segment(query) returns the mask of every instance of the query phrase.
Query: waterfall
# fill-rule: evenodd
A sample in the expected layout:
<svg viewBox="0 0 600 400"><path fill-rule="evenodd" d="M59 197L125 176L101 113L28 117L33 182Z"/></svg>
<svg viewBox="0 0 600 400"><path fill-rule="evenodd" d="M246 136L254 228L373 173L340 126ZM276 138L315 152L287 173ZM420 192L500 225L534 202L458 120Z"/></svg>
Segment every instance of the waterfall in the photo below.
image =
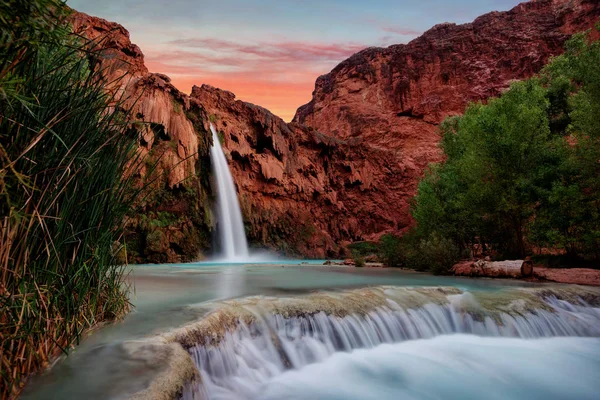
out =
<svg viewBox="0 0 600 400"><path fill-rule="evenodd" d="M248 257L248 249L241 211L234 183L218 136L215 128L211 122L210 127L213 140L213 145L210 150L211 154L211 161L217 187L217 206L218 228L222 256L228 261L241 261Z"/></svg>
<svg viewBox="0 0 600 400"><path fill-rule="evenodd" d="M215 323L224 323L230 314L233 320L238 320L236 329L226 331L218 343L211 340L209 334L214 338L216 333L199 333L192 336L203 338L202 342L188 348L201 377L200 383L188 385L183 394L183 399L241 399L250 400L264 397L265 389L273 382L281 381L283 374L305 370L315 364L325 364L335 355L363 349L376 349L385 344L395 344L453 334L470 334L487 337L521 338L526 339L583 336L600 337L600 310L576 296L564 300L549 292L533 296L530 292L518 291L511 294L483 295L479 299L469 292L454 294L418 291L418 289L386 289L380 292L356 291L345 294L323 295L311 300L299 300L298 306L312 311L299 314L293 300L276 301L265 308L256 299L250 298L247 305L234 303L239 309L222 313L215 318ZM298 388L297 397L289 396L293 391L269 398L322 398L314 394L307 394L307 388ZM506 304L489 310L482 306L493 298L493 304ZM351 313L346 313L342 307L353 307ZM331 305L327 312L322 311L324 305ZM345 385L346 376L336 386ZM600 341L594 344L600 350ZM379 301L382 293L385 301ZM365 364L355 360L358 365Z"/></svg>

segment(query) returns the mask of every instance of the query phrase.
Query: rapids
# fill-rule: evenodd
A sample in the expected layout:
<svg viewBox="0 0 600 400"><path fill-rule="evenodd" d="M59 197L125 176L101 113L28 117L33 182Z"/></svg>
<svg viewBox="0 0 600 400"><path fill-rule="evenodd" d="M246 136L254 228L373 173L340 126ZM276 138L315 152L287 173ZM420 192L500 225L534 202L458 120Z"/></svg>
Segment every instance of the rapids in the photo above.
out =
<svg viewBox="0 0 600 400"><path fill-rule="evenodd" d="M328 294L318 294L303 300L267 299L249 299L244 302L229 302L207 319L205 325L192 326L176 335L178 341L188 346L199 340L203 342L188 348L200 375L199 383L186 386L182 399L275 399L302 398L345 399L396 398L393 393L406 394L426 388L426 370L434 365L439 373L452 366L466 364L457 371L448 370L444 382L467 376L502 387L503 377L511 371L510 366L495 357L495 350L486 357L485 349L489 347L515 355L522 348L529 349L532 357L542 352L543 345L528 345L529 341L485 341L469 336L430 342L417 340L458 333L501 338L525 338L530 339L561 336L579 336L600 337L600 309L589 304L581 297L585 292L558 289L550 291L515 290L505 293L475 295L450 288L435 288L421 289L383 287ZM421 375L400 379L418 355L420 348L426 350L420 365ZM470 389L454 384L456 396L478 397L485 386ZM599 358L588 360L582 352L572 359L578 369L600 364ZM584 399L592 392L588 390L599 377L597 373L589 376L584 385L578 387ZM428 355L450 342L457 350L450 349L438 359ZM422 393L415 398L434 398L443 390L443 386ZM555 344L565 354L563 358L569 360L570 341ZM379 397L379 380L388 381L388 396ZM548 360L542 357L531 359L535 368L543 370ZM395 359L385 355L389 353L411 354L413 358ZM335 388L344 386L347 372L353 378L348 381L348 391L335 392ZM599 354L600 348L598 341L590 341L592 354ZM495 360L486 371L478 371L488 358ZM474 349L461 353L461 344L474 343ZM529 365L516 358L515 363L525 371ZM340 352L349 352L367 348L371 350L340 356ZM348 366L336 375L335 370L340 363ZM221 331L218 324L235 328ZM322 370L327 377L319 385ZM523 390L528 388L525 382L518 382ZM411 341L404 345L383 345ZM561 355L549 361L560 362ZM353 386L364 388L354 392ZM219 337L218 343L209 338ZM417 350L410 350L413 342ZM390 378L398 375L400 381Z"/></svg>
<svg viewBox="0 0 600 400"><path fill-rule="evenodd" d="M597 340L600 336L600 288L449 277L437 277L392 269L326 267L299 261L281 261L266 265L189 264L135 267L129 279L136 284L131 298L137 308L123 321L92 333L68 357L61 360L46 373L29 381L23 399L245 399L344 398L355 399L392 398L392 392L407 398L519 398L588 398L590 385L600 386L597 377ZM557 376L564 376L565 387L556 389ZM589 358L582 357L577 348L585 347ZM569 373L582 376L576 383Z"/></svg>
<svg viewBox="0 0 600 400"><path fill-rule="evenodd" d="M287 372L267 381L255 398L267 400L300 400L304 399L341 400L449 399L525 400L536 399L552 400L565 399L591 400L597 399L600 386L600 338L560 338L529 340L502 338L484 338L471 335L453 335L393 344L384 344L371 349L362 349L349 353L337 353L322 363L313 364L301 369Z"/></svg>

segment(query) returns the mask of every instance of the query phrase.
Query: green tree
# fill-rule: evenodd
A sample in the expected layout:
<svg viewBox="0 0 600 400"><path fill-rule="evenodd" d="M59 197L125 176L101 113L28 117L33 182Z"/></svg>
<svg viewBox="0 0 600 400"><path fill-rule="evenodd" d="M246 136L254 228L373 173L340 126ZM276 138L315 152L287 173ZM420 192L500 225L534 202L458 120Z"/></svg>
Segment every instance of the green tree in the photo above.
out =
<svg viewBox="0 0 600 400"><path fill-rule="evenodd" d="M531 238L539 245L565 249L569 256L591 256L600 260L600 162L600 61L600 42L590 42L586 33L576 35L567 42L565 54L555 58L542 72L542 78L555 98L560 99L555 107L556 113L562 122L562 134L568 137L563 150L565 154L559 169L560 177L554 181L548 196L542 199L533 226Z"/></svg>
<svg viewBox="0 0 600 400"><path fill-rule="evenodd" d="M420 240L406 239L401 245L409 255L421 251L423 241L431 238L450 239L461 251L469 249L473 254L491 249L505 257L523 256L528 252L527 243L565 250L570 256L591 256L599 258L600 238L600 96L600 42L590 42L587 33L576 35L566 43L566 53L551 60L538 77L514 84L499 98L489 100L487 104L470 104L462 116L448 119L440 126L443 137L441 145L447 160L443 164L431 165L420 185L411 210L418 225L412 234Z"/></svg>
<svg viewBox="0 0 600 400"><path fill-rule="evenodd" d="M522 256L526 253L524 238L528 220L534 213L539 196L551 187L551 183L555 177L554 168L561 159L549 127L548 112L550 104L547 95L547 91L537 78L513 84L510 89L499 98L490 100L487 105L473 104L469 106L462 117L453 118L442 125L443 140L442 147L448 160L441 165L431 167L425 178L420 184L412 211L422 235L426 236L434 234L453 239L461 249L478 244L492 246L507 255Z"/></svg>

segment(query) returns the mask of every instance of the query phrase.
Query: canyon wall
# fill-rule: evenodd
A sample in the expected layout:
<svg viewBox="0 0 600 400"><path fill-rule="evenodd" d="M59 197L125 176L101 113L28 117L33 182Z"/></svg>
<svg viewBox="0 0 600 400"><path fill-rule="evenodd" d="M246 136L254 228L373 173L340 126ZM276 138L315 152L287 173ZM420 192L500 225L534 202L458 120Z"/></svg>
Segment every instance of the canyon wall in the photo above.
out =
<svg viewBox="0 0 600 400"><path fill-rule="evenodd" d="M111 92L126 99L119 107L131 109L135 119L129 132L138 139L140 154L146 161L135 168L140 184L150 184L150 193L139 200L136 210L129 218L126 240L128 262L171 262L195 260L210 252L213 221L209 150L212 140L208 130L210 121L217 127L238 191L251 247L271 248L291 255L315 257L343 257L345 242L376 239L385 232L401 232L410 225L409 202L428 163L440 161L438 125L445 117L461 113L469 101L484 100L505 90L512 80L528 77L540 70L550 56L560 53L568 35L591 27L600 15L600 3L588 0L545 0L522 4L507 12L493 12L464 25L441 24L406 45L365 49L339 64L332 72L318 78L311 102L299 109L293 122L288 124L265 109L236 99L234 94L207 85L195 86L189 96L177 90L166 75L148 73L141 50L130 42L128 32L120 25L76 12L72 20L74 31L98 42L99 53L91 60L103 67Z"/></svg>
<svg viewBox="0 0 600 400"><path fill-rule="evenodd" d="M189 261L197 258L212 245L210 231L211 225L210 190L208 182L210 161L207 154L212 142L201 122L203 118L202 110L190 106L188 97L173 86L166 75L155 73L149 73L144 63L144 56L140 49L130 41L128 31L118 24L81 13L74 12L70 20L75 33L93 41L94 47L90 56L90 64L96 68L101 68L117 111L127 109L134 118L129 127L129 133L137 139L139 160L131 166L136 177L136 184L148 188L137 200L127 222L127 232L123 242L127 245L127 262L166 262Z"/></svg>
<svg viewBox="0 0 600 400"><path fill-rule="evenodd" d="M389 150L374 147L361 138L345 140L334 138L296 123L288 124L265 109L236 99L233 93L203 85L192 89L191 103L204 108L219 132L238 190L248 236L251 243L289 253L315 257L329 257L344 256L343 242L367 239L369 234L395 230L409 223L407 209L400 206L400 199L407 196L405 182L415 179L413 167L394 160Z"/></svg>
<svg viewBox="0 0 600 400"><path fill-rule="evenodd" d="M482 16L467 24L459 25L448 23L437 25L406 45L395 45L385 48L368 48L343 61L329 73L317 79L311 102L298 109L294 121L340 139L360 138L372 146L396 151L395 162L411 165L414 170L406 185L405 196L391 207L405 207L414 194L420 177L429 163L440 161L438 126L446 117L462 113L469 102L482 101L498 95L509 86L512 81L527 78L540 71L550 57L561 53L565 42L572 34L592 28L600 17L600 2L596 0L540 0L521 4L506 12L493 12Z"/></svg>

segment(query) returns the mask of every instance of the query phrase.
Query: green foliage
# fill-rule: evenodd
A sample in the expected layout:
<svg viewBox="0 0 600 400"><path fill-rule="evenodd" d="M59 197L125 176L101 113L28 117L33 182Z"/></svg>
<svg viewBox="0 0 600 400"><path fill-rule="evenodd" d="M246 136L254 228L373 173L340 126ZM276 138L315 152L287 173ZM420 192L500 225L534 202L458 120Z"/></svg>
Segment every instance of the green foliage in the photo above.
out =
<svg viewBox="0 0 600 400"><path fill-rule="evenodd" d="M460 251L491 252L503 257L523 257L528 251L528 243L562 249L574 255L599 257L600 243L600 162L600 43L588 43L585 35L581 34L567 42L565 54L552 60L539 77L515 83L499 98L490 100L487 104L471 104L462 116L448 119L441 125L442 145L447 161L439 165L432 165L419 186L411 211L418 225L413 235L422 239L404 245L405 262L421 268L418 254L431 253L433 259L452 259L451 254L444 255L437 247L448 239L448 245L457 245ZM443 272L444 266L436 261L433 268Z"/></svg>
<svg viewBox="0 0 600 400"><path fill-rule="evenodd" d="M373 254L378 254L379 250L378 242L362 241L363 242L356 242L352 243L347 246L350 251L353 255L356 254L364 257Z"/></svg>
<svg viewBox="0 0 600 400"><path fill-rule="evenodd" d="M182 113L182 107L180 103L176 100L172 98L171 99L172 105L175 112L175 113L179 114Z"/></svg>
<svg viewBox="0 0 600 400"><path fill-rule="evenodd" d="M365 259L363 256L359 255L354 255L354 259L355 267L360 268L366 267L365 266Z"/></svg>
<svg viewBox="0 0 600 400"><path fill-rule="evenodd" d="M147 230L151 230L154 228L164 228L175 224L180 220L177 216L169 212L159 211L161 212L153 212L153 211L146 214L141 214L139 217L139 225L142 229Z"/></svg>
<svg viewBox="0 0 600 400"><path fill-rule="evenodd" d="M412 268L418 270L427 270L437 275L447 273L452 266L457 262L460 256L460 252L457 246L449 239L441 238L435 235L433 235L425 239L420 240L417 247L406 247L407 252L404 253L404 265L408 268Z"/></svg>
<svg viewBox="0 0 600 400"><path fill-rule="evenodd" d="M569 135L569 144L564 149L564 156L559 166L560 178L554 181L551 189L542 200L532 228L531 239L542 246L564 249L571 257L582 256L600 259L600 163L600 93L600 42L589 43L585 34L575 35L568 43L564 55L554 58L541 74L551 89L562 83L568 99L563 106L564 112L568 117L568 124L562 134Z"/></svg>
<svg viewBox="0 0 600 400"><path fill-rule="evenodd" d="M381 237L378 247L380 260L388 267L400 267L402 262L402 258L400 244L401 243L400 238L394 235L390 234L386 234Z"/></svg>
<svg viewBox="0 0 600 400"><path fill-rule="evenodd" d="M70 35L64 21L67 9L62 2L50 0L8 1L0 4L0 272L0 335L2 346L0 398L16 396L26 375L44 366L58 350L65 351L72 343L77 342L85 330L102 321L117 318L129 308L122 268L117 266L124 215L136 194L132 192L127 170L135 167L135 141L126 135L128 114L111 110L124 108L117 100L107 97L101 78L101 72L92 68L88 60L94 56L92 50L97 44L84 43Z"/></svg>

